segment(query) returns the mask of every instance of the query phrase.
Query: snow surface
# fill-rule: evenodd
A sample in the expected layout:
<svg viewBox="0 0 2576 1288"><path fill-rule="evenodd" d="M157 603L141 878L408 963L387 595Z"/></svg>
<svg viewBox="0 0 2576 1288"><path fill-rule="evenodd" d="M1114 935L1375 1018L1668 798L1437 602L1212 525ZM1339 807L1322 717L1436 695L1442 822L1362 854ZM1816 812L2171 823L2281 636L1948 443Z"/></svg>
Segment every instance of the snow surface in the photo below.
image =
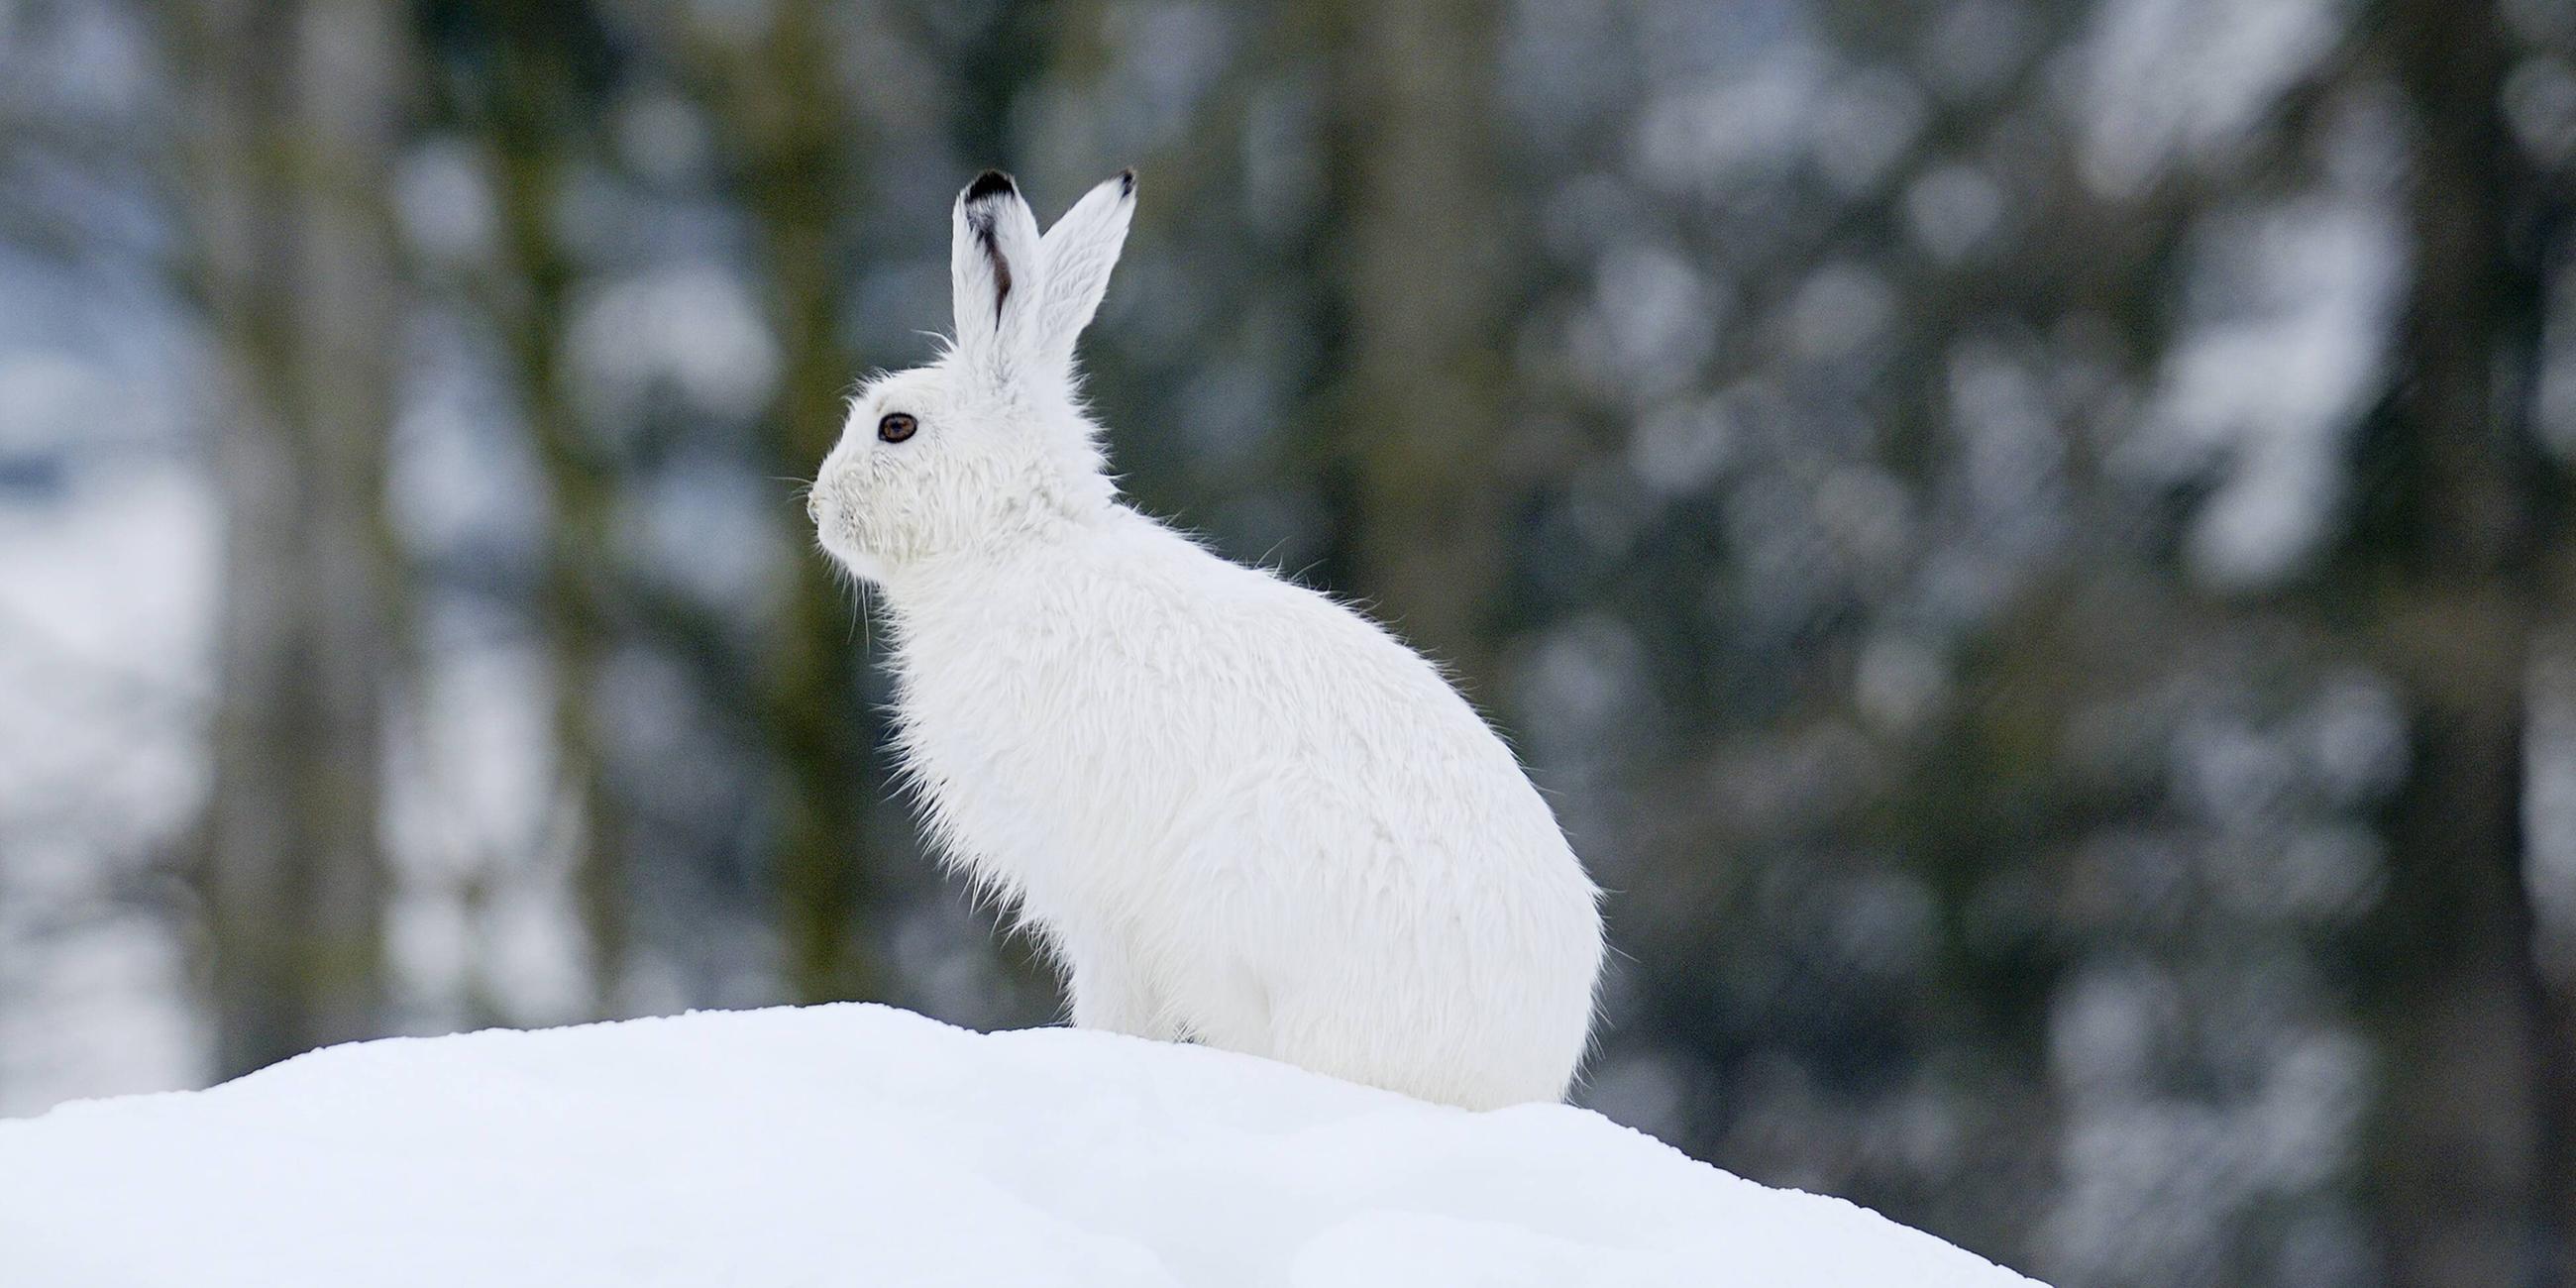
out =
<svg viewBox="0 0 2576 1288"><path fill-rule="evenodd" d="M890 1008L842 1004L358 1044L314 1053L208 1091L72 1103L38 1119L0 1123L0 1281L29 1288L260 1285L1122 1285L1533 1285L1998 1286L2032 1282L1841 1200L1767 1189L1716 1170L1587 1111L1547 1104L1472 1115L1229 1053L1061 1028L978 1035Z"/></svg>

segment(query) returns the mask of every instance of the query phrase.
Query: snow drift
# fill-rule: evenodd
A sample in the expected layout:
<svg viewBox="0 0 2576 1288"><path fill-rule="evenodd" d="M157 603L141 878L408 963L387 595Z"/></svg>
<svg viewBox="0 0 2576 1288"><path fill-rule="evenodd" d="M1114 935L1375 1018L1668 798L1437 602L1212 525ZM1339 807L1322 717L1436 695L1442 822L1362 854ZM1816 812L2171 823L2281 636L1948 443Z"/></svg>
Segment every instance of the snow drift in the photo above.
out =
<svg viewBox="0 0 2576 1288"><path fill-rule="evenodd" d="M80 1103L0 1127L0 1279L16 1288L323 1285L1014 1285L1283 1285L1354 1288L1376 1285L1980 1286L2031 1282L1844 1201L1758 1187L1585 1111L1538 1105L1472 1115L1233 1054L1060 1028L979 1035L888 1008L852 1005L688 1016L566 1029L373 1042L321 1051L208 1091Z"/></svg>

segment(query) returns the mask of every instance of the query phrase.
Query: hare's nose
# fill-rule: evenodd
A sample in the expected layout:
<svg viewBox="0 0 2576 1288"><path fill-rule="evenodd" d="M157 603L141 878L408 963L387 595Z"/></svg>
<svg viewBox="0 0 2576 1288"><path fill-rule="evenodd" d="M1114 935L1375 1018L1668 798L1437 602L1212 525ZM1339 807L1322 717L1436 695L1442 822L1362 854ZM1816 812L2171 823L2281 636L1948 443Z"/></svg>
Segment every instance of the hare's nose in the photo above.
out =
<svg viewBox="0 0 2576 1288"><path fill-rule="evenodd" d="M809 488L806 494L804 507L810 521L819 524L822 519L822 496L817 488Z"/></svg>

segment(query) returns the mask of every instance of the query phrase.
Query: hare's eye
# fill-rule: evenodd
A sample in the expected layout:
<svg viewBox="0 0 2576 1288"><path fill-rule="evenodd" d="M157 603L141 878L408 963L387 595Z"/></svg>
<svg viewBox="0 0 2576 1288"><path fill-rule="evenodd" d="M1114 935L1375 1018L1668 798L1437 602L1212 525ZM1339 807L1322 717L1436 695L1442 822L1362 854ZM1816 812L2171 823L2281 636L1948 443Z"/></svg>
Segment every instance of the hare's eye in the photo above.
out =
<svg viewBox="0 0 2576 1288"><path fill-rule="evenodd" d="M914 435L918 427L916 418L910 414L894 413L885 416L879 421L878 432L880 440L889 443L901 443Z"/></svg>

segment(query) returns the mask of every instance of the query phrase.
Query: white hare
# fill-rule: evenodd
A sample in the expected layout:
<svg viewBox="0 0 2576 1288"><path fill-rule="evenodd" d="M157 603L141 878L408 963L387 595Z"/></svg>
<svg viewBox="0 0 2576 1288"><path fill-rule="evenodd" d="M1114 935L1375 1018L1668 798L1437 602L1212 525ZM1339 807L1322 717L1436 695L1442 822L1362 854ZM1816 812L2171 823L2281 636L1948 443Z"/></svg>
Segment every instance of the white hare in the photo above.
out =
<svg viewBox="0 0 2576 1288"><path fill-rule="evenodd" d="M892 630L902 751L937 838L954 861L1017 905L1068 971L1075 1024L1252 1053L1425 1098L1478 1108L1562 1097L1585 1047L1603 949L1596 890L1509 750L1435 668L1376 625L1320 594L1220 558L1119 501L1077 389L1075 341L1101 301L1134 209L1132 171L1093 189L1043 236L1011 178L988 171L963 190L952 211L954 340L937 362L867 383L812 492L811 510L825 550L879 588Z"/></svg>

